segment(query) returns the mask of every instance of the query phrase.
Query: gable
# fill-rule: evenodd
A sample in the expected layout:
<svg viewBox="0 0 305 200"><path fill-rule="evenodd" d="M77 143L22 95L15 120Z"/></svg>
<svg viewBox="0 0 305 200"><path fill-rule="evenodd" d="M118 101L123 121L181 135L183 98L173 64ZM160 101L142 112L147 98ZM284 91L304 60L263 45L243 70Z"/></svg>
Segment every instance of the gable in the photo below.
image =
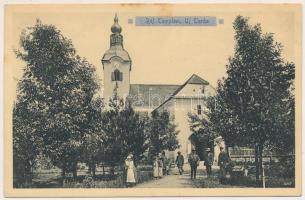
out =
<svg viewBox="0 0 305 200"><path fill-rule="evenodd" d="M197 97L212 96L215 94L215 90L210 85L200 84L189 84L189 83L185 85L184 86L176 95L175 93L175 97L186 97L184 98L191 97Z"/></svg>
<svg viewBox="0 0 305 200"><path fill-rule="evenodd" d="M197 75L195 74L193 74L185 83L177 88L169 98L162 103L159 107L155 108L155 110L159 109L172 99L175 98L201 98L204 96L211 96L215 95L215 89L206 81Z"/></svg>

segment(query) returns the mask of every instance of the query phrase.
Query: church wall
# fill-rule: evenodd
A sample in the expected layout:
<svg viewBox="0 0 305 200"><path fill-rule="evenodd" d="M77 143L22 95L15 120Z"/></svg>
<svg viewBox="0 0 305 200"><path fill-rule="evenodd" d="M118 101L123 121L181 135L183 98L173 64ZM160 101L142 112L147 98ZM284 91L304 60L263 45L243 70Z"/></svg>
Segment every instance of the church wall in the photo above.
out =
<svg viewBox="0 0 305 200"><path fill-rule="evenodd" d="M192 146L189 140L189 137L192 133L190 129L188 113L192 113L193 114L197 113L197 105L201 105L202 109L204 106L204 100L202 99L190 98L177 98L175 99L174 100L176 105L174 110L173 111L175 118L175 122L177 125L177 130L179 130L178 139L181 146L177 151L181 151L182 154L186 157L191 152Z"/></svg>
<svg viewBox="0 0 305 200"><path fill-rule="evenodd" d="M197 97L197 98L205 96L211 96L215 94L215 90L209 85L195 84L186 84L180 92L174 96L177 97Z"/></svg>
<svg viewBox="0 0 305 200"><path fill-rule="evenodd" d="M116 82L118 83L118 87L117 91L119 96L125 99L129 93L130 85L130 62L124 62L118 57L114 57L108 62L104 63L104 88L103 95L105 99L105 101L108 101L111 96L113 95L113 91L116 85ZM123 77L122 81L113 81L111 75L113 71L116 69L123 73Z"/></svg>
<svg viewBox="0 0 305 200"><path fill-rule="evenodd" d="M168 110L174 118L174 122L177 126L177 130L180 131L177 137L180 145L179 149L175 150L175 156L179 150L185 158L186 163L187 159L189 153L191 152L192 146L189 138L192 133L190 129L188 113L198 114L198 105L201 105L202 114L206 107L205 101L203 97L206 96L211 95L211 92L213 92L213 88L209 85L205 85L205 91L204 95L199 93L202 89L202 85L198 84L188 84L173 98L163 105L157 110L161 111L164 110Z"/></svg>

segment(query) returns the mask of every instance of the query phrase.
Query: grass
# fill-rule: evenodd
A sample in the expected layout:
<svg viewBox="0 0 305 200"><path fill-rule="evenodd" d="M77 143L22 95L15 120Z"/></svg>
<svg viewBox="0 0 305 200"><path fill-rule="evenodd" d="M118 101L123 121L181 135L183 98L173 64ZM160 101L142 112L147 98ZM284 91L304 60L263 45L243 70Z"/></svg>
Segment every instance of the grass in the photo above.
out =
<svg viewBox="0 0 305 200"><path fill-rule="evenodd" d="M206 172L207 171L203 170L199 172L205 176L205 178L197 179L193 181L192 180L193 187L198 188L246 188L244 187L251 188L261 188L262 184L258 185L256 183L254 174L250 174L249 176L245 177L241 177L237 179L233 180L229 178L226 179L225 183L221 184L219 181L218 174L218 169L213 169L211 177L206 177ZM294 178L292 177L288 178L284 177L266 177L266 185L265 183L266 188L275 188L294 187Z"/></svg>
<svg viewBox="0 0 305 200"><path fill-rule="evenodd" d="M93 179L88 176L86 170L84 169L78 171L78 176L76 180L67 174L68 176L64 182L62 181L60 171L59 169L53 169L49 170L42 170L34 172L33 182L30 184L14 185L14 187L21 188L125 188L124 177L122 173L118 173L114 176L110 176L107 172L104 176L101 169L97 169L96 177ZM205 177L192 181L193 188L232 188L255 187L263 187L257 185L255 181L255 170L249 170L249 176L245 177L239 178L233 181L231 179L227 179L227 182L223 184L219 184L218 173L219 168L213 168L213 176L209 178L206 178L206 171L201 169L197 172ZM272 188L295 187L295 182L294 177L290 177L279 175L277 170L271 169L277 173L270 173L271 168L266 171L266 188ZM152 175L152 171L151 167L143 166L138 167L138 175L137 177L138 183L149 181L153 179Z"/></svg>
<svg viewBox="0 0 305 200"><path fill-rule="evenodd" d="M66 178L63 182L61 176L61 172L58 168L53 168L55 169L34 171L32 183L30 184L21 184L23 185L14 184L14 187L19 188L121 188L125 187L125 180L123 172L117 172L113 177L107 171L104 175L101 169L97 169L94 179L87 174L87 170L83 169L78 171L78 175L76 179L72 179L72 174L68 173ZM145 166L140 166L137 171L137 182L140 183L151 180L152 178L152 168Z"/></svg>

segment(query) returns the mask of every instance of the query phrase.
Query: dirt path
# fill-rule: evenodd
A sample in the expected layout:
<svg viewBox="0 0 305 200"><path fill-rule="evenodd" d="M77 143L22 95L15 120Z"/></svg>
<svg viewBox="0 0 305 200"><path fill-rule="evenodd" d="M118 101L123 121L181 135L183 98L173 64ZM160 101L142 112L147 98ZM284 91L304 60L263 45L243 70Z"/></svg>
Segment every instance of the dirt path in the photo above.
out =
<svg viewBox="0 0 305 200"><path fill-rule="evenodd" d="M183 175L179 175L177 168L172 168L170 174L171 175L164 176L160 179L158 179L143 183L137 185L136 188L191 188L198 187L198 182L204 178L205 176L206 178L205 170L204 170L200 167L199 167L197 175L197 180L191 180L190 177L190 171L189 166L186 165L184 168L185 171Z"/></svg>

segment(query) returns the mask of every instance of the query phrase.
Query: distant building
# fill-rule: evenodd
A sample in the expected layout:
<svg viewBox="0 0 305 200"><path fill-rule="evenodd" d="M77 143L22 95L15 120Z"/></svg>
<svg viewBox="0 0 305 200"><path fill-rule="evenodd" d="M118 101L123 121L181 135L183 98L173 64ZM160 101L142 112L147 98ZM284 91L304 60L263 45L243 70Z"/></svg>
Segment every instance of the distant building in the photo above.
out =
<svg viewBox="0 0 305 200"><path fill-rule="evenodd" d="M209 83L198 76L194 74L182 85L171 95L172 96L158 106L155 110L161 111L162 110L166 110L170 112L174 117L175 123L178 125L177 128L180 132L178 135L178 139L181 146L179 150L185 156L190 153L193 148L195 148L193 134L190 130L189 122L188 113L200 115L202 116L205 108L206 110L206 98L215 94L215 90ZM202 153L201 151L197 153Z"/></svg>
<svg viewBox="0 0 305 200"><path fill-rule="evenodd" d="M206 98L215 94L215 90L208 82L197 75L193 74L186 82L181 85L140 84L130 84L130 75L132 62L128 53L123 46L123 36L121 35L122 29L118 22L118 17L115 15L113 26L111 28L110 45L110 49L106 51L102 59L104 74L104 90L103 94L106 102L112 96L114 88L117 87L117 93L120 97L124 98L128 97L132 102L134 109L139 112L145 112L149 113L153 111L160 111L165 110L169 111L175 122L179 131L178 139L181 146L176 152L179 151L185 156L190 153L192 148L195 148L191 131L190 131L188 119L188 113L203 115L203 112L206 107Z"/></svg>

